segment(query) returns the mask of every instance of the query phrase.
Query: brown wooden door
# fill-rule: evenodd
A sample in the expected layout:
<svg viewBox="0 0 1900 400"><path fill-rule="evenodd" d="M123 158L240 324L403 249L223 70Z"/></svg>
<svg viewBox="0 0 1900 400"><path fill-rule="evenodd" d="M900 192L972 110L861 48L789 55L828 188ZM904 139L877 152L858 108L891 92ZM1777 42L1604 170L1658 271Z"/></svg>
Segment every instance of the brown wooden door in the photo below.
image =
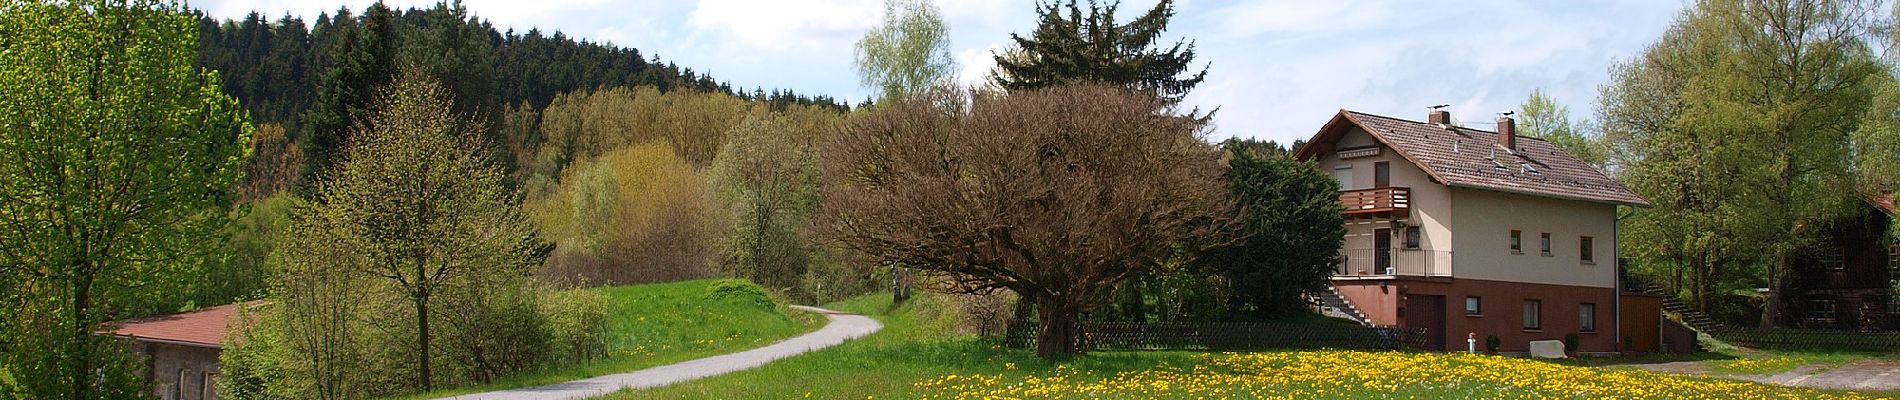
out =
<svg viewBox="0 0 1900 400"><path fill-rule="evenodd" d="M1441 295L1429 295L1411 294L1406 296L1405 327L1414 329L1423 328L1426 339L1424 344L1426 350L1445 351L1446 336L1445 331L1445 297Z"/></svg>

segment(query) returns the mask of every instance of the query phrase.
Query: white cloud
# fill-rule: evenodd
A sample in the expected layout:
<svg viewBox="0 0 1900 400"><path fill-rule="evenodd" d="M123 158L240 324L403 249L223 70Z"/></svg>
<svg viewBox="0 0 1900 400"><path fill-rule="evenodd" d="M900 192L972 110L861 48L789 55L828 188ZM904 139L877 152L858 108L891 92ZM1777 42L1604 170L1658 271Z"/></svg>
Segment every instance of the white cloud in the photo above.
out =
<svg viewBox="0 0 1900 400"><path fill-rule="evenodd" d="M873 0L822 0L800 1L740 0L701 0L687 19L687 24L698 32L709 32L727 35L754 49L777 51L791 51L807 49L849 47L866 31L877 22L882 12L882 2Z"/></svg>
<svg viewBox="0 0 1900 400"><path fill-rule="evenodd" d="M1218 32L1221 37L1250 37L1262 34L1303 34L1327 32L1336 34L1361 30L1378 26L1391 20L1393 7L1388 4L1366 4L1361 2L1283 0L1267 1L1242 1L1220 8L1212 14L1219 16Z"/></svg>
<svg viewBox="0 0 1900 400"><path fill-rule="evenodd" d="M988 79L991 71L997 66L992 53L1000 53L1004 47L997 43L992 43L982 48L966 48L960 51L955 57L959 67L956 80L961 85L974 87L983 85Z"/></svg>

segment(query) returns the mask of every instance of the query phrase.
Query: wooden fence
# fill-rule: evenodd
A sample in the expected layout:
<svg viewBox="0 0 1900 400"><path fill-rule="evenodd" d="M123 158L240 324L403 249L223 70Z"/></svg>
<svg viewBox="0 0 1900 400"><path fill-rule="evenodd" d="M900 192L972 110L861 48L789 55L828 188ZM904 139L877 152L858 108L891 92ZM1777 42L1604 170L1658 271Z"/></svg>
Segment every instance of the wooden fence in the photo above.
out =
<svg viewBox="0 0 1900 400"><path fill-rule="evenodd" d="M1081 327L1082 348L1093 351L1136 351L1159 350L1230 351L1327 348L1346 349L1417 349L1425 347L1427 331L1422 328L1372 327L1348 324L1285 323L1279 322L1205 322L1165 323L1113 322L1084 322ZM1033 322L1018 321L1008 325L1002 338L1003 345L1015 348L1033 347L1038 326Z"/></svg>
<svg viewBox="0 0 1900 400"><path fill-rule="evenodd" d="M1785 350L1825 350L1875 352L1900 352L1900 332L1891 331L1871 332L1795 329L1776 329L1764 330L1745 328L1724 328L1704 332L1727 343L1746 347Z"/></svg>

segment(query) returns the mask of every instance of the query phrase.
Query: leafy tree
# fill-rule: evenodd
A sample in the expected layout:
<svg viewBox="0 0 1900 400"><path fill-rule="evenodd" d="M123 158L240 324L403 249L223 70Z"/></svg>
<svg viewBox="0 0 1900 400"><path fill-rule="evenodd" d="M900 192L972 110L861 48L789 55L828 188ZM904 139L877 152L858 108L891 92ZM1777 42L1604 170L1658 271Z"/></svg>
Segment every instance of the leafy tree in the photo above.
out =
<svg viewBox="0 0 1900 400"><path fill-rule="evenodd" d="M1627 183L1657 206L1637 211L1628 225L1633 253L1651 264L1671 267L1678 288L1687 283L1698 307L1707 308L1708 296L1728 287L1778 286L1792 252L1812 242L1816 227L1858 200L1850 197L1847 142L1867 108L1872 87L1869 77L1880 71L1864 38L1873 2L1812 0L1785 2L1730 0L1701 2L1681 16L1668 33L1642 56L1613 69L1614 81L1606 86L1599 110L1612 160ZM1765 326L1777 318L1781 301L1773 290L1761 315Z"/></svg>
<svg viewBox="0 0 1900 400"><path fill-rule="evenodd" d="M941 290L981 293L1008 289L1033 302L1039 314L1037 353L1043 357L1060 357L1079 352L1076 321L1081 313L1106 302L1127 277L1144 272L1184 243L1211 236L1209 220L1225 206L1215 149L1199 139L1195 122L1169 115L1162 99L1106 85L1021 91L1004 96L983 96L966 101L947 91L899 102L854 122L824 150L823 226L830 237L879 261L900 263L939 275L945 283Z"/></svg>
<svg viewBox="0 0 1900 400"><path fill-rule="evenodd" d="M820 174L816 149L812 146L810 133L797 131L789 117L768 115L749 119L729 132L730 140L713 163L712 172L719 196L733 225L732 234L721 242L722 264L730 274L748 278L766 287L781 290L798 288L812 261L812 246L803 229L816 206Z"/></svg>
<svg viewBox="0 0 1900 400"><path fill-rule="evenodd" d="M1229 155L1226 173L1229 197L1235 202L1235 222L1224 231L1224 244L1204 252L1199 259L1212 270L1227 278L1234 298L1228 305L1235 311L1269 317L1293 315L1307 310L1301 295L1322 289L1339 261L1337 252L1313 251L1341 247L1346 233L1343 212L1338 203L1338 182L1311 163L1296 160L1276 143L1231 139L1223 144Z"/></svg>
<svg viewBox="0 0 1900 400"><path fill-rule="evenodd" d="M955 64L949 53L948 27L942 19L934 2L930 0L886 0L883 21L867 33L856 43L856 63L859 75L864 85L879 91L878 100L884 101L911 96L949 82L954 78Z"/></svg>
<svg viewBox="0 0 1900 400"><path fill-rule="evenodd" d="M95 334L102 321L119 315L109 310L149 312L154 296L170 296L171 279L184 275L216 247L207 244L223 225L242 168L251 128L237 102L220 92L220 75L193 67L196 26L180 4L146 0L58 2L13 0L0 2L0 112L0 184L0 280L7 281L0 303L8 304L0 334L13 350L0 350L0 363L14 378L0 384L0 396L51 399L129 398L145 395L136 380L138 365L115 341Z"/></svg>
<svg viewBox="0 0 1900 400"><path fill-rule="evenodd" d="M440 292L457 289L456 282L487 277L524 275L544 257L546 251L511 193L504 188L502 172L485 162L474 142L481 136L453 119L446 90L419 73L410 72L394 82L380 98L369 120L353 133L354 141L332 179L319 182L319 193L307 210L307 220L322 222L333 237L326 243L311 243L337 256L331 262L359 267L358 272L394 287L408 302L414 317L416 383L424 390L434 387L432 341L438 333L431 330L433 297Z"/></svg>
<svg viewBox="0 0 1900 400"><path fill-rule="evenodd" d="M1111 85L1153 92L1171 104L1177 103L1206 77L1206 68L1185 77L1195 53L1193 42L1182 40L1164 50L1157 44L1174 12L1172 0L1160 0L1153 9L1126 24L1116 24L1115 13L1120 4L1118 0L1104 7L1090 1L1085 13L1076 0L1038 4L1039 25L1030 37L1012 34L1016 47L1022 51L1021 55L999 54L994 56L999 71L992 78L999 86L1012 91L1087 83Z"/></svg>
<svg viewBox="0 0 1900 400"><path fill-rule="evenodd" d="M1542 89L1534 89L1525 102L1519 108L1517 114L1519 118L1518 133L1524 136L1541 138L1548 141L1583 161L1601 169L1606 167L1606 156L1596 138L1588 134L1587 127L1571 119L1568 107L1554 102Z"/></svg>
<svg viewBox="0 0 1900 400"><path fill-rule="evenodd" d="M245 201L254 201L288 190L300 178L305 159L301 148L289 138L283 125L264 123L257 125L252 141L251 156L245 167L245 176L240 188L240 198Z"/></svg>

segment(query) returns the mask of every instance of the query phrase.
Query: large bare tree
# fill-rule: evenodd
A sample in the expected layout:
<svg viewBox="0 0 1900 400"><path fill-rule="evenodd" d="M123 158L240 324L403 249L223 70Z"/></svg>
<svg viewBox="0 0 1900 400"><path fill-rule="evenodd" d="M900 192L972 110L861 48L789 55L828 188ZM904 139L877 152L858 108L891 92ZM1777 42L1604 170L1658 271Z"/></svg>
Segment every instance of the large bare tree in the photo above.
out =
<svg viewBox="0 0 1900 400"><path fill-rule="evenodd" d="M824 231L852 249L939 275L940 289L974 293L1010 290L1035 303L1039 316L1037 355L1047 358L1077 353L1078 315L1107 301L1123 282L1185 244L1209 237L1212 217L1226 206L1217 149L1200 139L1199 126L1153 95L1116 87L1088 86L1052 88L968 97L945 90L895 103L853 122L825 150Z"/></svg>

